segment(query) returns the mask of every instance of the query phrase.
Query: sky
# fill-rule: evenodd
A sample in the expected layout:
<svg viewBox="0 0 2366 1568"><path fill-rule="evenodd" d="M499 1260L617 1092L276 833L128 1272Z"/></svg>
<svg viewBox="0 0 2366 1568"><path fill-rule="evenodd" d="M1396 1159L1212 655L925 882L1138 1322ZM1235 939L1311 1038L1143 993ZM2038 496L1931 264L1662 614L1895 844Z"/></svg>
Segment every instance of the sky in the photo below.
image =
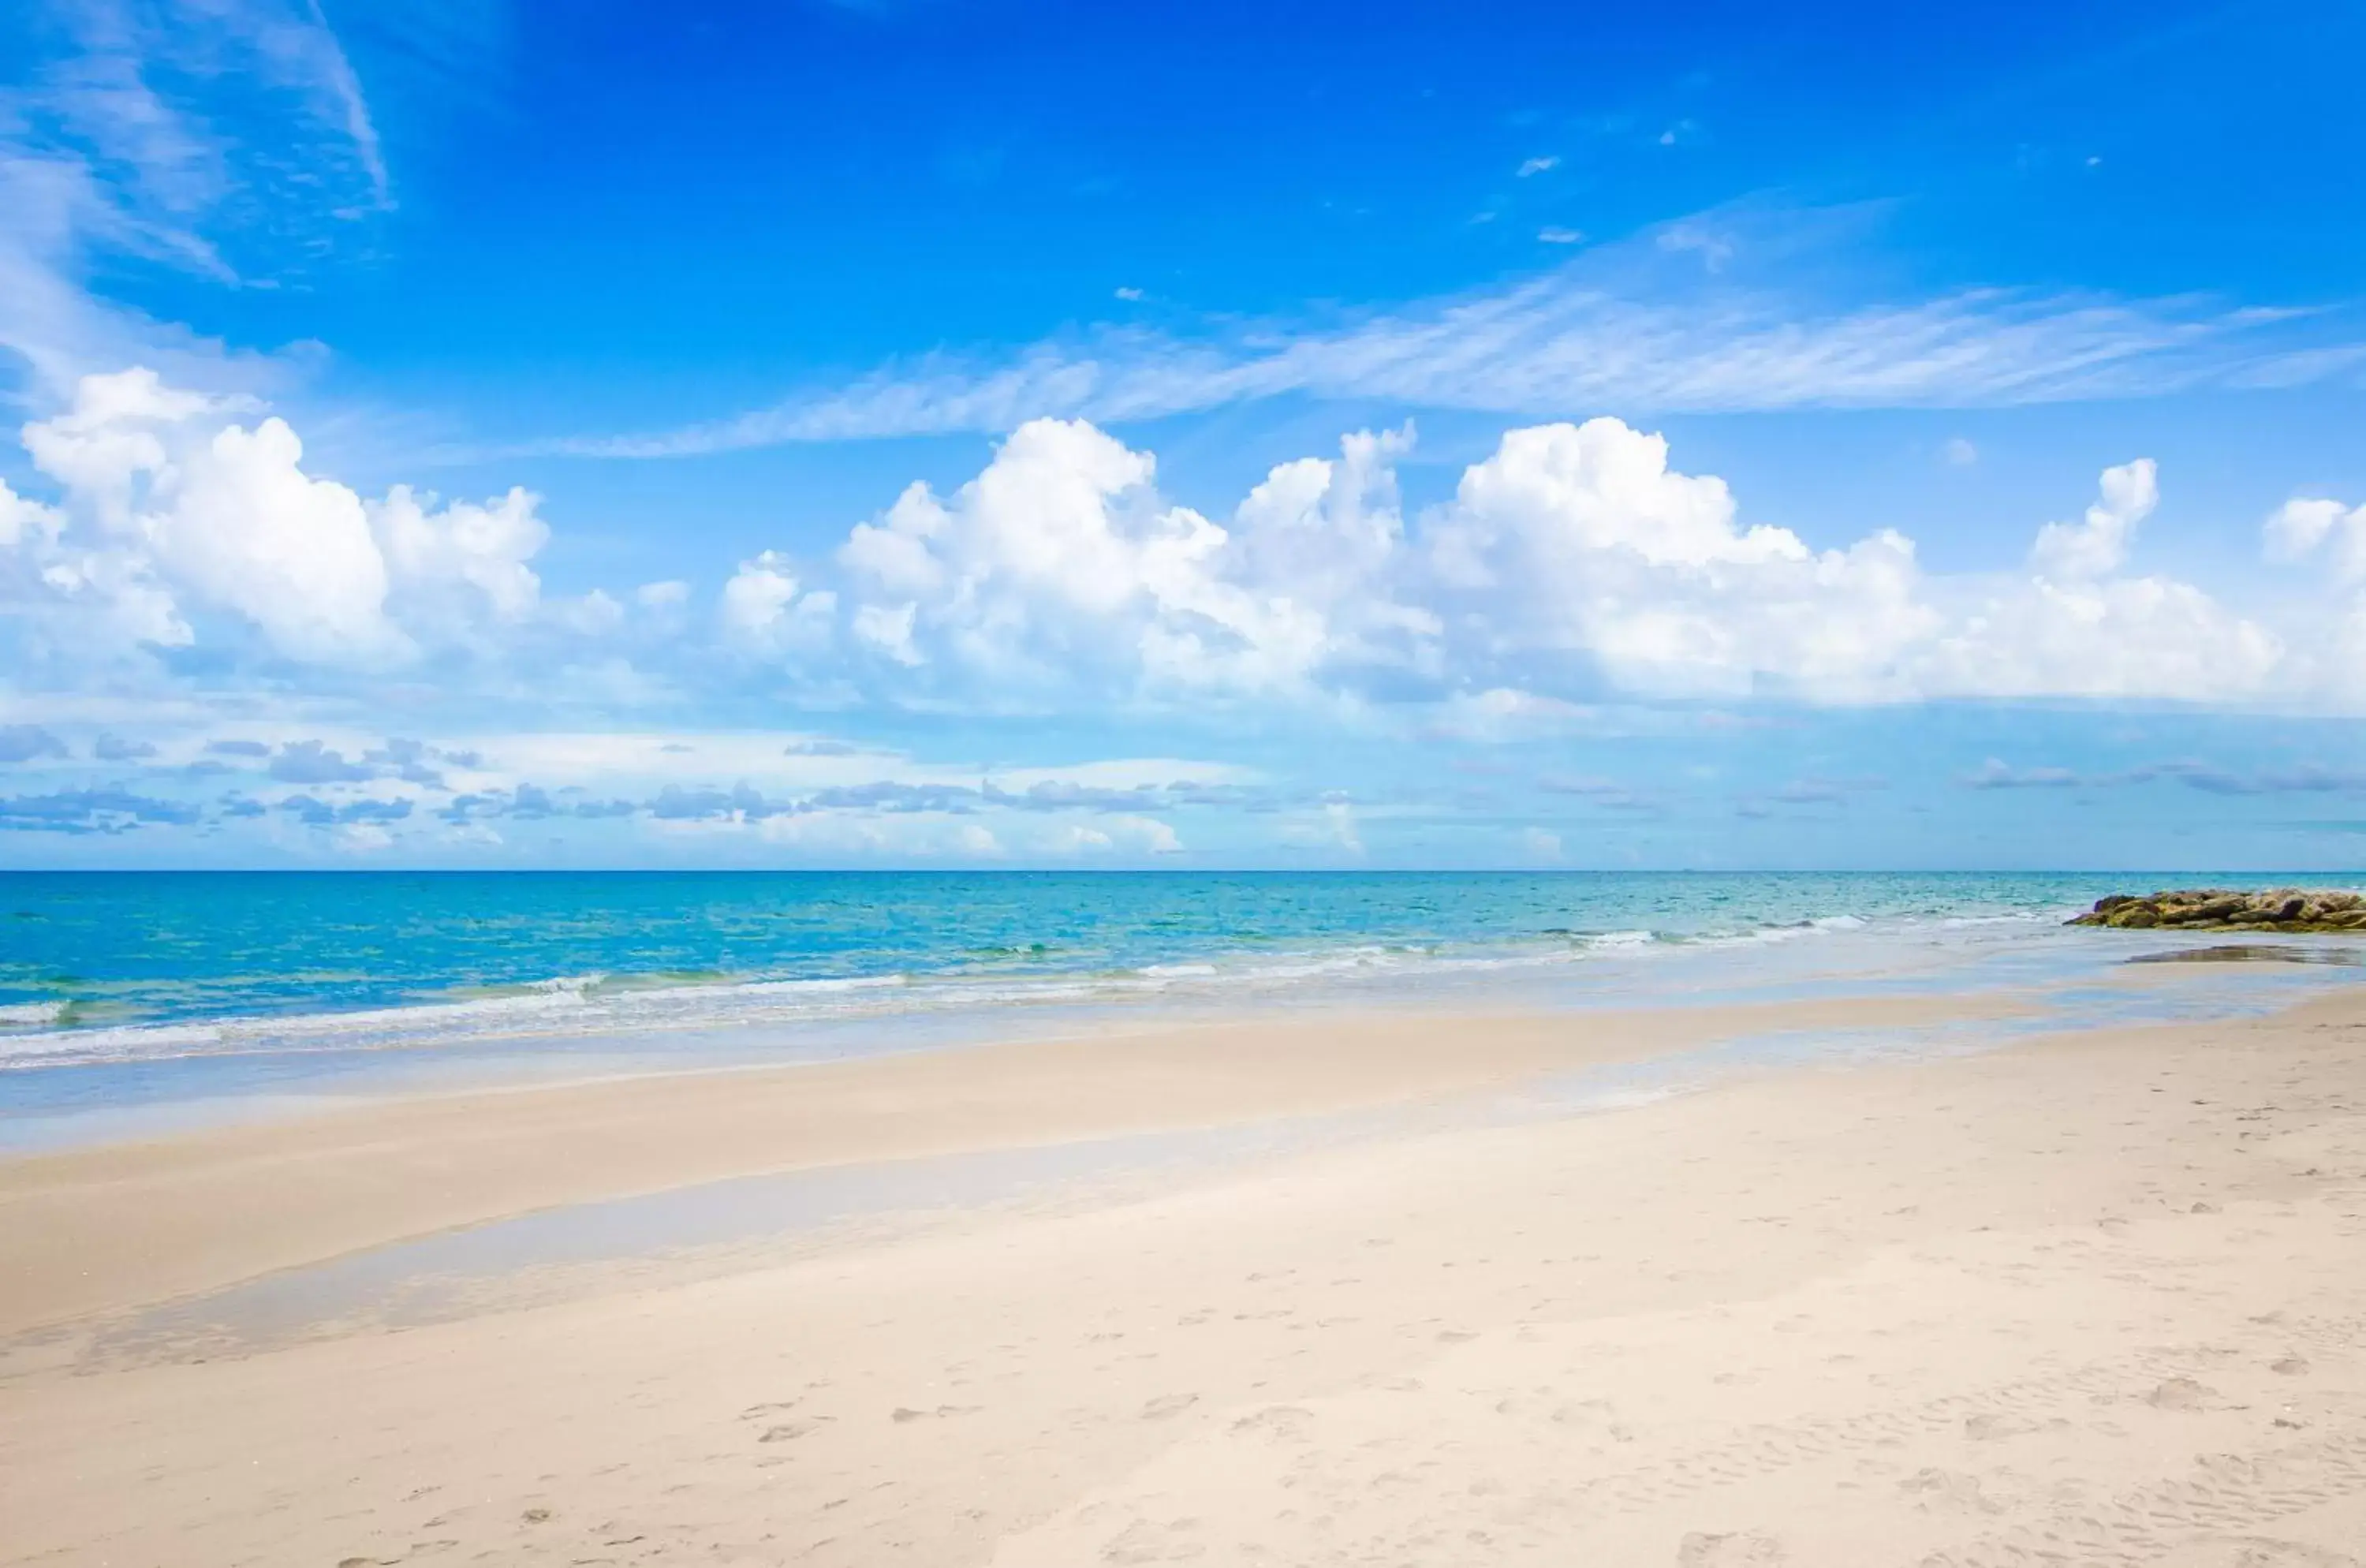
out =
<svg viewBox="0 0 2366 1568"><path fill-rule="evenodd" d="M19 0L0 49L0 867L1059 866L2355 869L2366 851L2366 8L2313 4L1454 6L928 0L502 4L498 0Z"/></svg>

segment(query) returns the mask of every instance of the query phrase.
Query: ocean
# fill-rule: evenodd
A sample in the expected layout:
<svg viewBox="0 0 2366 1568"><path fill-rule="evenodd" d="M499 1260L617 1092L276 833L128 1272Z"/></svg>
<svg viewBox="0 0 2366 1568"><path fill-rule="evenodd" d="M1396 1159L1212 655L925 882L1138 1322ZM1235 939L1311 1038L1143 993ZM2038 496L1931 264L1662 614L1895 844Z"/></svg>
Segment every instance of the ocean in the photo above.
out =
<svg viewBox="0 0 2366 1568"><path fill-rule="evenodd" d="M2059 982L2126 955L2128 933L2063 931L2063 919L2112 889L2277 879L2216 874L1519 873L0 873L0 1145L63 1117L161 1110L212 1099L828 1057L1006 1033L1086 1027L1110 1015L1337 1004L1634 1005L1827 990Z"/></svg>

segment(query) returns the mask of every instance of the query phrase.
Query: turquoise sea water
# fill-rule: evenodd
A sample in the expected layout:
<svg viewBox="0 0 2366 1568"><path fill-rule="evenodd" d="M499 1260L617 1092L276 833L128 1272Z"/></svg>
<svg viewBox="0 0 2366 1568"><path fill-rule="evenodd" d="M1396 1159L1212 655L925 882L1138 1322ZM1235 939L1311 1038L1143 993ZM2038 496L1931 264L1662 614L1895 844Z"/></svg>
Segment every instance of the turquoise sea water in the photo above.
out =
<svg viewBox="0 0 2366 1568"><path fill-rule="evenodd" d="M2113 888L2274 880L2220 874L1061 873L43 874L0 874L0 1144L30 1119L168 1105L212 1096L329 1092L442 1070L524 1075L807 1058L1078 1022L1110 1010L1425 1000L1588 1006L1897 987L2056 983L2125 955L2126 934L2062 931L2062 918Z"/></svg>
<svg viewBox="0 0 2366 1568"><path fill-rule="evenodd" d="M1354 874L14 874L0 876L0 1020L18 1057L171 1046L158 1024L301 1028L297 1020L426 1007L464 1009L484 1019L640 992L803 987L817 998L866 986L965 985L982 994L1184 977L1201 965L1285 978L1302 967L1525 956L1546 960L1624 943L1758 936L1831 923L2049 913L2082 904L2107 882L2048 876Z"/></svg>

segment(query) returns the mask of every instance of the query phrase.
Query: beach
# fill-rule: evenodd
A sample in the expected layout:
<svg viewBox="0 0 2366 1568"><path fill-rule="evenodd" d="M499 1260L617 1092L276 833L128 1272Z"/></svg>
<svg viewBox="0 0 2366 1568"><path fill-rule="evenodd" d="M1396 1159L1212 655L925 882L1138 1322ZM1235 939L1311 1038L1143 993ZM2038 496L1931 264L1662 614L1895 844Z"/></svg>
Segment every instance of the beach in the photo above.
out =
<svg viewBox="0 0 2366 1568"><path fill-rule="evenodd" d="M20 0L0 29L0 1568L2366 1568L2366 4L1665 6Z"/></svg>
<svg viewBox="0 0 2366 1568"><path fill-rule="evenodd" d="M1982 1048L1774 1058L1653 1077L1718 1041L1838 1032L1854 1040L2026 1015L2044 997L1864 997L1602 1013L1319 1012L1130 1027L824 1065L408 1096L0 1162L0 1560L22 1563L774 1562L963 1564L1461 1562L1712 1564L2350 1563L2366 1536L2366 1366L2356 1351L2366 1275L2366 997L2338 987L2245 1016L2029 1033ZM823 1178L873 1197L670 1247L634 1205ZM355 1259L411 1256L421 1277L453 1269L448 1237L475 1235L491 1253L434 1292L391 1268L354 1285ZM558 1217L640 1213L592 1247Z"/></svg>

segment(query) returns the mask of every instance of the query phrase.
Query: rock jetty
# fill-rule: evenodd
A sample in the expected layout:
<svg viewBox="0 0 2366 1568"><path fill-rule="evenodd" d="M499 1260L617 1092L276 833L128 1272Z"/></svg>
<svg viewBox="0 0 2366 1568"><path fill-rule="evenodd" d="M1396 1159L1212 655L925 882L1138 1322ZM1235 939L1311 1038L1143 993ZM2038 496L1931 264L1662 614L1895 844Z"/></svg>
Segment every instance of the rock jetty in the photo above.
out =
<svg viewBox="0 0 2366 1568"><path fill-rule="evenodd" d="M2074 918L2067 924L2129 929L2158 929L2295 932L2342 932L2366 930L2366 898L2356 892L2288 887L2264 890L2191 889L2158 892L2147 896L2113 895L2098 900L2090 912Z"/></svg>

